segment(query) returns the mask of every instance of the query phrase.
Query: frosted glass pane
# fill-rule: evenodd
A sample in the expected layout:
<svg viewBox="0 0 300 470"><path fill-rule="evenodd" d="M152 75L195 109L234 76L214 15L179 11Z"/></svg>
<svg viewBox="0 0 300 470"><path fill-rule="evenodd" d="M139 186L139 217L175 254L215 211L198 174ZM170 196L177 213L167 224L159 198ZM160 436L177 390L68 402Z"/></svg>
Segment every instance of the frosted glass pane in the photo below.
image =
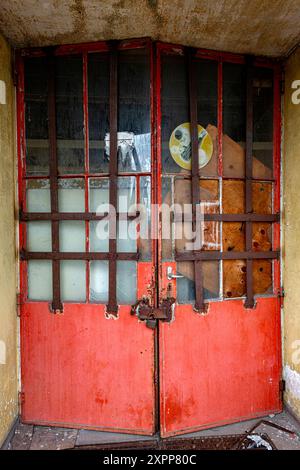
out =
<svg viewBox="0 0 300 470"><path fill-rule="evenodd" d="M137 263L133 261L117 261L117 303L129 305L133 304L136 300L137 292L136 294L137 284Z"/></svg>
<svg viewBox="0 0 300 470"><path fill-rule="evenodd" d="M140 209L142 209L140 219L140 239L139 243L140 257L141 260L151 260L151 196L151 178L147 176L148 177L140 177Z"/></svg>
<svg viewBox="0 0 300 470"><path fill-rule="evenodd" d="M118 179L118 211L123 212L128 212L131 206L136 203L136 192L135 177L123 177Z"/></svg>
<svg viewBox="0 0 300 470"><path fill-rule="evenodd" d="M90 179L89 184L89 208L91 212L104 212L108 211L109 197L109 180L102 178L100 179ZM106 206L104 208L100 208L101 204Z"/></svg>
<svg viewBox="0 0 300 470"><path fill-rule="evenodd" d="M26 184L26 203L28 212L51 212L50 187L48 180L29 180Z"/></svg>
<svg viewBox="0 0 300 470"><path fill-rule="evenodd" d="M78 179L60 179L58 186L58 195L59 211L64 212L85 212L85 201L84 180Z"/></svg>
<svg viewBox="0 0 300 470"><path fill-rule="evenodd" d="M108 302L108 261L92 261L90 264L90 302L99 302L103 303Z"/></svg>
<svg viewBox="0 0 300 470"><path fill-rule="evenodd" d="M59 223L59 237L60 251L65 252L85 252L85 221L63 221Z"/></svg>
<svg viewBox="0 0 300 470"><path fill-rule="evenodd" d="M94 221L90 222L90 252L108 252L109 250L109 222L104 220L102 221Z"/></svg>
<svg viewBox="0 0 300 470"><path fill-rule="evenodd" d="M119 220L117 227L117 252L137 252L136 231L136 222L133 220Z"/></svg>
<svg viewBox="0 0 300 470"><path fill-rule="evenodd" d="M86 264L84 261L72 260L68 260L66 261L61 261L60 264L61 290L61 297L62 301L86 301Z"/></svg>
<svg viewBox="0 0 300 470"><path fill-rule="evenodd" d="M27 251L40 251L47 252L52 251L51 223L50 221L35 221L33 222L28 222L26 226L27 226Z"/></svg>
<svg viewBox="0 0 300 470"><path fill-rule="evenodd" d="M52 262L47 260L30 260L27 265L28 273L28 299L33 300L48 301L52 301Z"/></svg>

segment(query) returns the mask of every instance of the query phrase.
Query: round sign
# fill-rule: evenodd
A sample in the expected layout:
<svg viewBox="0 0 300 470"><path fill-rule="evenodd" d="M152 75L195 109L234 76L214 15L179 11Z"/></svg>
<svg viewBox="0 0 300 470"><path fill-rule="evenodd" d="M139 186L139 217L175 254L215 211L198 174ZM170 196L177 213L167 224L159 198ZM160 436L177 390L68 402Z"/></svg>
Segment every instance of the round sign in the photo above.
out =
<svg viewBox="0 0 300 470"><path fill-rule="evenodd" d="M181 167L187 170L191 170L191 153L192 155L191 143L190 123L186 122L179 125L174 129L170 137L169 144L170 153L175 162ZM198 141L199 169L207 165L211 158L213 153L213 144L210 134L200 125L198 125Z"/></svg>

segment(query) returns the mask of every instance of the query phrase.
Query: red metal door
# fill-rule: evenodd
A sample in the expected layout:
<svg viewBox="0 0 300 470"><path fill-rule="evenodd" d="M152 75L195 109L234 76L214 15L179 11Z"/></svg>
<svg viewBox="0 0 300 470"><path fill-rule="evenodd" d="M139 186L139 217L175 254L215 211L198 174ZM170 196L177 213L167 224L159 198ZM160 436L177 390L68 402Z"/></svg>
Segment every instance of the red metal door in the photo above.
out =
<svg viewBox="0 0 300 470"><path fill-rule="evenodd" d="M149 40L127 43L104 43L73 47L62 47L40 50L22 51L19 58L18 89L19 169L21 272L21 346L22 422L152 435L155 431L154 344L155 332L139 323L130 313L132 304L143 295L153 298L153 252L150 240L141 241L128 236L130 226L137 233L136 210L129 207L142 202L150 208L152 187L151 122L150 53ZM108 237L105 221L107 216L109 235L114 229L117 235ZM134 138L130 125L139 136ZM132 113L127 115L128 102ZM135 87L129 86L134 79Z"/></svg>
<svg viewBox="0 0 300 470"><path fill-rule="evenodd" d="M282 406L280 394L281 360L279 277L279 150L280 140L279 77L277 68L257 61L250 63L239 57L203 51L190 51L161 44L158 51L158 78L160 93L158 108L159 148L161 181L160 202L169 205L175 204L170 230L173 235L172 241L162 240L160 244L160 260L161 298L168 290L176 300L173 321L159 324L160 409L161 435L165 437L252 418L280 411ZM188 235L176 239L176 233L183 218L175 214L183 208L184 203L191 203L190 214L194 215L193 203L202 205L202 218L197 230L202 233L201 247L187 248ZM186 121L191 127L191 161L188 169L186 156L178 151L179 145L176 140L182 141ZM214 148L209 155L208 145L203 148L209 161L198 167L198 144L201 132L207 134ZM183 225L192 228L193 218L189 218Z"/></svg>
<svg viewBox="0 0 300 470"><path fill-rule="evenodd" d="M149 40L58 47L50 50L21 51L18 63L18 122L21 271L20 279L22 414L23 422L105 430L150 435L159 429L163 437L259 416L282 409L279 387L281 368L280 354L279 251L279 160L280 138L279 75L277 66L257 60L250 62L243 57L157 44L155 56ZM121 231L127 234L129 222L139 216L139 208L130 209L130 203L144 204L152 237L122 240ZM95 225L111 214L111 205L117 210L118 236L100 241L95 238ZM161 320L141 321L138 299L153 317L162 315L164 302L168 301L170 318ZM192 231L201 233L201 247L190 248ZM201 206L200 229L196 224L197 206ZM141 221L137 219L133 230L140 233ZM191 206L186 218L182 209L185 204ZM146 164L138 165L139 150ZM110 207L99 210L97 205L109 203ZM130 150L132 142L138 150L136 155Z"/></svg>

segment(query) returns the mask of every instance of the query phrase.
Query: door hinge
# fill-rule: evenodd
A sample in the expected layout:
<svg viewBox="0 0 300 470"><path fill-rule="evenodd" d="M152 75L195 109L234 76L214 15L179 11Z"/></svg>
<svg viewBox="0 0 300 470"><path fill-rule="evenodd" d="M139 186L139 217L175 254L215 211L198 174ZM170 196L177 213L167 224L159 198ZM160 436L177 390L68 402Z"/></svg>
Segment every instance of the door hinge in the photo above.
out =
<svg viewBox="0 0 300 470"><path fill-rule="evenodd" d="M24 392L19 392L18 395L18 403L20 409L25 402L25 396Z"/></svg>
<svg viewBox="0 0 300 470"><path fill-rule="evenodd" d="M282 402L283 400L283 396L286 388L286 384L285 380L281 379L279 382L279 386L280 398Z"/></svg>
<svg viewBox="0 0 300 470"><path fill-rule="evenodd" d="M280 287L278 290L277 296L280 300L280 307L283 307L284 306L284 302L285 292L283 287Z"/></svg>
<svg viewBox="0 0 300 470"><path fill-rule="evenodd" d="M16 295L16 306L17 316L20 317L21 315L21 305L22 303L21 299L21 295L22 294L18 293Z"/></svg>

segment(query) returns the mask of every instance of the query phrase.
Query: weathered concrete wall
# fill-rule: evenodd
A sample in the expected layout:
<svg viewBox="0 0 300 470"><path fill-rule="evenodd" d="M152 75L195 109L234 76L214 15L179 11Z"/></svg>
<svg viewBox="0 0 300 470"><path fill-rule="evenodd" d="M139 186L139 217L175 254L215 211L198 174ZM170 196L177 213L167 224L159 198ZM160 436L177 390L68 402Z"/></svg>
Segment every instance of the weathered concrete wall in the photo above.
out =
<svg viewBox="0 0 300 470"><path fill-rule="evenodd" d="M205 2L198 0L64 0L1 0L0 19L0 29L14 46L40 46L113 39L125 39L147 36L167 42L226 51L275 56L285 56L299 40L299 25L300 17L299 0L210 0Z"/></svg>
<svg viewBox="0 0 300 470"><path fill-rule="evenodd" d="M283 252L284 266L284 287L285 291L284 312L284 375L286 382L285 400L300 419L300 289L299 285L300 275L300 104L293 103L292 98L294 91L300 96L291 84L296 80L300 80L300 48L298 48L286 62L286 84L284 106L284 139L283 154L284 206L283 210L284 224L284 248Z"/></svg>
<svg viewBox="0 0 300 470"><path fill-rule="evenodd" d="M16 260L15 237L15 173L15 163L14 89L12 81L11 49L1 35L0 37L0 158L0 280L0 446L18 413L17 400L17 329L16 306Z"/></svg>

